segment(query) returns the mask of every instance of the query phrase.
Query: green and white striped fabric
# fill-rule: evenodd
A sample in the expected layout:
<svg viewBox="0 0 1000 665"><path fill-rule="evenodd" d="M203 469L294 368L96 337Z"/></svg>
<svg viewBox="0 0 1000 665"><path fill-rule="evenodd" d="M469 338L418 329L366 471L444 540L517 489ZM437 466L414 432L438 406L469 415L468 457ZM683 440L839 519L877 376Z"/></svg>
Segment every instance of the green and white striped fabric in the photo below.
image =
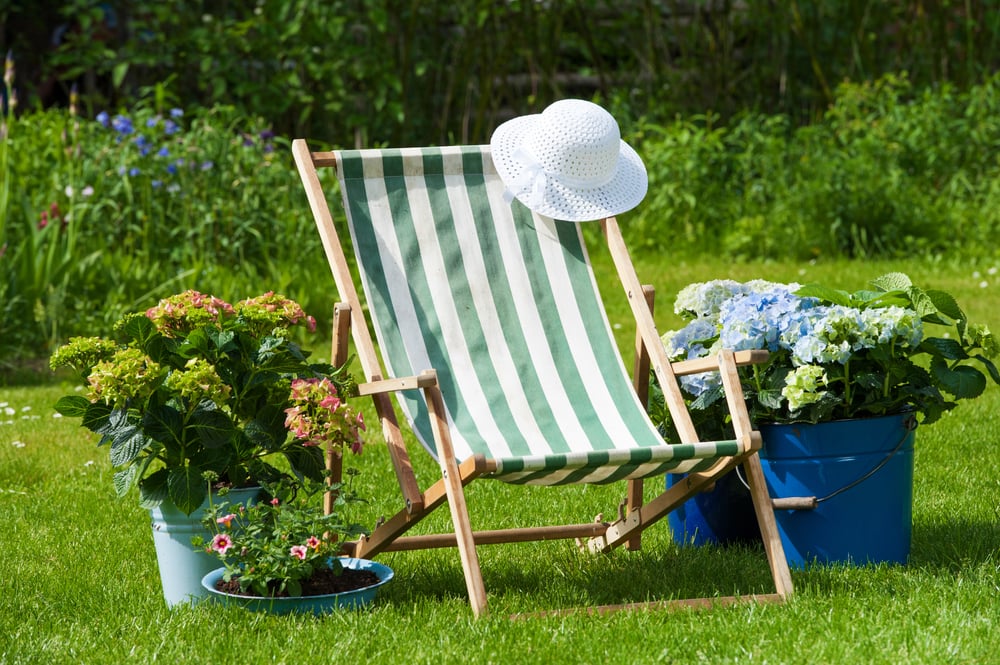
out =
<svg viewBox="0 0 1000 665"><path fill-rule="evenodd" d="M507 204L487 146L425 149L343 151L337 154L338 174L355 251L377 338L389 376L415 375L426 369L436 369L458 460L480 453L498 462L495 477L509 482L539 484L598 483L706 468L717 456L738 454L736 441L665 445L639 403L616 346L594 280L579 225L534 215L519 203ZM400 405L423 445L435 454L426 405L418 390L399 393Z"/></svg>

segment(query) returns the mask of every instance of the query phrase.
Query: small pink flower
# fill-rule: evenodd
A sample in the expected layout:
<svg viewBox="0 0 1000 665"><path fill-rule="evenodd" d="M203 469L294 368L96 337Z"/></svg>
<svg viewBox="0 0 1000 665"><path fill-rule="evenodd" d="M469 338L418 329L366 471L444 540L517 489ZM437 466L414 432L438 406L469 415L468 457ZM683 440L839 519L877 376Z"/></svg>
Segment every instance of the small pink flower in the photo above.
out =
<svg viewBox="0 0 1000 665"><path fill-rule="evenodd" d="M276 496L275 498L272 498L271 502L270 502L272 506L276 506L279 505L279 500Z"/></svg>
<svg viewBox="0 0 1000 665"><path fill-rule="evenodd" d="M217 552L224 555L233 545L231 537L226 534L218 534L214 536L211 546L212 549Z"/></svg>
<svg viewBox="0 0 1000 665"><path fill-rule="evenodd" d="M290 555L295 557L301 560L305 560L307 554L307 550L305 546L301 545L296 545L291 547L289 551Z"/></svg>
<svg viewBox="0 0 1000 665"><path fill-rule="evenodd" d="M320 546L321 542L318 538L314 536L310 536L306 541L306 545L316 551Z"/></svg>
<svg viewBox="0 0 1000 665"><path fill-rule="evenodd" d="M225 525L226 529L230 528L232 520L236 518L236 514L228 514L222 517L217 518L217 523Z"/></svg>
<svg viewBox="0 0 1000 665"><path fill-rule="evenodd" d="M359 430L363 431L367 431L366 426L364 422L363 414L359 411L356 418L356 425Z"/></svg>

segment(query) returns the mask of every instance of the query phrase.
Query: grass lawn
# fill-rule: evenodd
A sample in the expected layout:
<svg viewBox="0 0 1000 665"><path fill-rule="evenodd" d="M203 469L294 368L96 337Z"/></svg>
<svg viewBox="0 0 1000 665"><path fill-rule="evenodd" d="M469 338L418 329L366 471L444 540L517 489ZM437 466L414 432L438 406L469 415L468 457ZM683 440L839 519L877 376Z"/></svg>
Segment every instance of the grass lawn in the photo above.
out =
<svg viewBox="0 0 1000 665"><path fill-rule="evenodd" d="M756 549L679 548L672 543L665 521L646 534L643 551L594 556L580 553L568 542L482 547L480 552L492 614L476 622L468 609L458 555L454 549L378 556L397 573L372 609L323 617L260 615L208 604L168 610L162 601L147 512L132 498L115 500L106 452L77 422L55 417L51 404L73 386L48 383L0 387L0 663L218 662L225 663L367 662L378 663L605 663L609 662L804 663L999 663L1000 603L1000 391L997 386L917 433L912 553L908 566L812 567L792 571L797 594L786 604L672 612L626 612L604 617L577 615L510 621L511 613L684 596L765 593L772 591L763 553ZM728 264L710 260L672 265L651 259L638 262L639 276L659 289L657 319L662 331L680 323L672 314L672 295L687 282L719 278L819 281L851 291L890 269L907 272L920 286L951 291L973 319L1000 331L1000 277L988 263L979 266L940 263ZM529 522L585 521L614 511L625 488L527 489L480 481L467 490L475 528L500 528ZM372 444L356 462L360 494L376 497L366 509L368 519L395 512L394 483L384 449ZM632 346L627 308L615 305L608 312L624 349ZM599 281L610 298L619 294L606 261L596 257ZM424 484L437 475L427 456L415 455L417 471ZM438 518L421 529L447 527L447 510ZM646 492L651 495L660 483L649 480Z"/></svg>

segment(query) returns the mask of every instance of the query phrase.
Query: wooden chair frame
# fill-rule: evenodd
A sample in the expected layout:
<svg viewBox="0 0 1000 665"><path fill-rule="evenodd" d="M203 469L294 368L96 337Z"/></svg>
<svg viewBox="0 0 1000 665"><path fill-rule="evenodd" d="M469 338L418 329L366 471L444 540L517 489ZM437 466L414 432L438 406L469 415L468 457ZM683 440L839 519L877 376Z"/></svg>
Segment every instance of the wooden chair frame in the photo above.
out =
<svg viewBox="0 0 1000 665"><path fill-rule="evenodd" d="M793 587L758 455L761 435L752 429L737 371L738 366L766 361L766 352L723 352L712 358L670 364L659 338L652 315L653 287L640 285L615 218L601 221L607 243L636 321L634 387L645 404L650 367L657 375L682 442L699 440L676 382L676 376L709 371L720 371L737 439L743 444L744 454L719 459L710 469L690 474L645 504L641 479L628 481L627 497L615 521L483 531L472 530L463 488L474 480L497 469L493 461L479 455L460 461L454 455L435 372L429 371L410 377L386 377L316 169L337 165L334 152L311 152L303 138L293 141L293 153L342 302L335 304L331 355L335 365L346 362L351 337L366 380L359 385L359 394L372 397L403 500L401 510L376 526L370 535L348 545L347 555L369 558L381 552L446 547L458 547L472 610L477 617L487 612L487 601L476 545L574 538L592 552L606 552L621 545L638 550L642 532L697 493L709 489L719 477L741 464L746 474L775 587L775 594L676 600L587 608L591 613L625 609L728 604L742 601L777 602L789 597ZM422 390L427 401L442 477L422 491L418 485L390 393L402 390ZM449 505L455 532L412 536L403 534L446 501ZM334 477L340 477L340 459L332 452L326 462Z"/></svg>

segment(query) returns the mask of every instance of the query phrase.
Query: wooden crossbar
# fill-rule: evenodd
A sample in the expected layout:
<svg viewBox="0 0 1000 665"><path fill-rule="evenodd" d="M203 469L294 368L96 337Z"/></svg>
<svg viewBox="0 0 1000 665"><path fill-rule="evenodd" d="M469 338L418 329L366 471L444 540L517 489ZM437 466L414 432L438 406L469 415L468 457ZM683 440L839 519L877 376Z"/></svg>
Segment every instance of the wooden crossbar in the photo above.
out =
<svg viewBox="0 0 1000 665"><path fill-rule="evenodd" d="M608 523L595 522L589 523L553 526L534 527L473 531L473 540L477 546L482 545L567 539L580 539L601 536L608 528ZM442 533L400 537L383 549L383 551L407 551L421 549L455 547L457 543L455 533Z"/></svg>

